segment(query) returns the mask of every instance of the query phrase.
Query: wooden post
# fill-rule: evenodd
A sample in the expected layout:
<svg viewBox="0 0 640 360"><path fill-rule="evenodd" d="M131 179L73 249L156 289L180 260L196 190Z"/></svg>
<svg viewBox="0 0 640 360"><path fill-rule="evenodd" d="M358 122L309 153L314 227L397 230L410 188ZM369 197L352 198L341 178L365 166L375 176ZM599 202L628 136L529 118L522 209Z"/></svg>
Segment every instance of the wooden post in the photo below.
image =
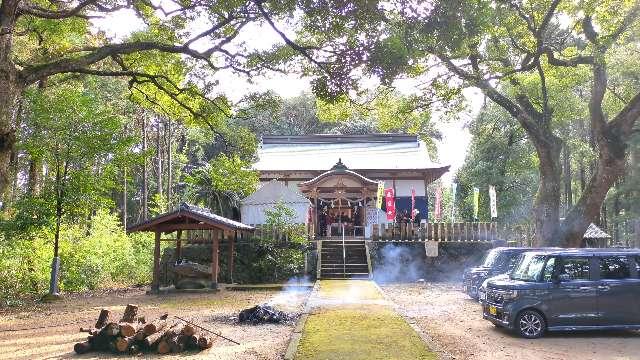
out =
<svg viewBox="0 0 640 360"><path fill-rule="evenodd" d="M160 286L159 282L160 270L160 242L161 232L156 230L155 235L154 256L153 269L152 292L159 292L159 288Z"/></svg>
<svg viewBox="0 0 640 360"><path fill-rule="evenodd" d="M379 224L372 224L372 240L374 241L378 241L379 235Z"/></svg>
<svg viewBox="0 0 640 360"><path fill-rule="evenodd" d="M222 231L215 231L212 237L212 250L211 273L211 288L217 288L218 278L218 271L219 263L218 265L219 247L219 236Z"/></svg>
<svg viewBox="0 0 640 360"><path fill-rule="evenodd" d="M427 223L420 223L419 226L420 226L419 231L419 237L420 241L427 241L428 239L428 229L427 225L430 225Z"/></svg>
<svg viewBox="0 0 640 360"><path fill-rule="evenodd" d="M228 261L228 267L230 283L234 282L233 278L234 270L234 261L235 243L238 237L238 232L234 230L234 234L233 237L229 239Z"/></svg>
<svg viewBox="0 0 640 360"><path fill-rule="evenodd" d="M176 245L175 252L174 257L175 255L175 260L179 260L181 257L182 253L181 238L182 234L182 230L177 230L176 237Z"/></svg>

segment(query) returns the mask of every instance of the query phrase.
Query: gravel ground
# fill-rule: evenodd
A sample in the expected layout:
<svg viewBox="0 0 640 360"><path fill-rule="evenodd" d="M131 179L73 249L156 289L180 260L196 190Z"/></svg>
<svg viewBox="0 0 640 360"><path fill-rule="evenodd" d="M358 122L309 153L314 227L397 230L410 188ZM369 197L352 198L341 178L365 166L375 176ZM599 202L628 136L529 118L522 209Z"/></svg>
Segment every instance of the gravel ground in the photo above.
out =
<svg viewBox="0 0 640 360"><path fill-rule="evenodd" d="M286 292L258 290L250 291L222 291L215 293L187 294L176 294L155 296L145 295L142 289L126 289L122 290L72 295L59 302L26 308L0 311L0 359L65 359L70 358L81 359L114 358L113 354L91 353L79 356L73 352L73 344L86 339L86 334L78 333L79 327L90 327L94 322L101 308L111 309L115 316L121 315L127 302L137 304L140 308L139 313L149 321L166 312L192 321L241 343L237 345L221 339L215 340L213 348L199 353L187 353L161 356L168 359L187 356L191 359L282 359L294 326L294 321L284 324L274 324L253 326L237 324L235 319L239 310L258 304L270 302L279 309L296 315L301 312L309 291ZM54 326L49 328L31 329L43 326ZM153 357L146 353L143 358Z"/></svg>
<svg viewBox="0 0 640 360"><path fill-rule="evenodd" d="M533 340L523 339L506 330L497 328L482 318L480 305L459 291L461 285L448 283L427 283L425 284L398 284L381 286L386 295L399 306L403 314L414 319L417 325L432 338L437 345L456 359L493 359L541 360L576 359L584 360L591 359L615 359L640 359L640 331L606 331L549 333L544 338Z"/></svg>

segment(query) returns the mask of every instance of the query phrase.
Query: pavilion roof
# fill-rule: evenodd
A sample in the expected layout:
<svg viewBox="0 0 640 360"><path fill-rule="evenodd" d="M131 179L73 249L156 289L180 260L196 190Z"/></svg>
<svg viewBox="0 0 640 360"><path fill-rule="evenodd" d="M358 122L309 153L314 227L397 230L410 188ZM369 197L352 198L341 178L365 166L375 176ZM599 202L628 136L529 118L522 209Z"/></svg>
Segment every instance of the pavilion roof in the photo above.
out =
<svg viewBox="0 0 640 360"><path fill-rule="evenodd" d="M169 212L131 226L127 228L127 232L156 231L167 231L197 229L213 229L249 231L255 230L253 227L245 224L213 213L208 209L185 203L182 203L176 210Z"/></svg>
<svg viewBox="0 0 640 360"><path fill-rule="evenodd" d="M585 233L583 237L583 238L588 239L598 239L611 238L611 236L605 232L593 223L591 223Z"/></svg>

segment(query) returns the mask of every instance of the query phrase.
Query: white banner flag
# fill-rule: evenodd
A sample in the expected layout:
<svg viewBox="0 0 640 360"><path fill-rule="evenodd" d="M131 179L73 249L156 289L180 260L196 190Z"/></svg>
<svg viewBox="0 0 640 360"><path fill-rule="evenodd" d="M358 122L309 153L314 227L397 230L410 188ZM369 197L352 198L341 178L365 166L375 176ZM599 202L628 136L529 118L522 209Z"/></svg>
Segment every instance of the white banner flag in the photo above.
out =
<svg viewBox="0 0 640 360"><path fill-rule="evenodd" d="M490 186L489 188L490 206L491 217L493 218L497 218L497 201L495 188L494 186Z"/></svg>

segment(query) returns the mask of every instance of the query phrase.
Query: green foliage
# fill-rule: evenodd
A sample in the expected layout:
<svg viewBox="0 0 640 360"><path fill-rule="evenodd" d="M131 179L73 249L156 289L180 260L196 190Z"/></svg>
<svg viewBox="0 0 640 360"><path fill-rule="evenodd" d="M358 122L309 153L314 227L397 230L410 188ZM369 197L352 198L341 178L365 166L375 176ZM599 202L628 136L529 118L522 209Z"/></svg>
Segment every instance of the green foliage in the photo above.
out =
<svg viewBox="0 0 640 360"><path fill-rule="evenodd" d="M118 286L124 286L149 283L151 277L153 238L147 234L126 235L122 229L117 216L101 210L86 224L64 225L61 230L60 251L61 261L60 288L64 291L79 291ZM40 296L48 287L49 275L52 252L51 240L52 236L51 230L44 229L27 233L4 234L0 246L0 296L8 305L17 304L19 299L32 296Z"/></svg>
<svg viewBox="0 0 640 360"><path fill-rule="evenodd" d="M208 164L197 169L185 179L188 187L186 196L189 201L205 206L221 215L231 217L233 214L233 207L237 208L241 199L252 193L256 188L258 181L258 173L249 169L249 163L240 159L238 155L230 155L220 154Z"/></svg>
<svg viewBox="0 0 640 360"><path fill-rule="evenodd" d="M249 250L246 273L252 275L248 278L248 282L272 282L286 280L294 276L299 275L304 267L306 235L303 225L294 223L295 211L279 201L273 209L265 211L267 220L265 225L277 228L282 236L290 240L284 247L282 240L267 236L253 239L253 243Z"/></svg>
<svg viewBox="0 0 640 360"><path fill-rule="evenodd" d="M531 145L526 139L524 132L502 108L492 104L485 107L469 126L470 131L473 137L464 165L457 173L459 183L457 205L461 218L468 220L473 219L473 186L480 189L479 221L490 221L488 188L495 185L498 198L498 210L499 220L504 223L515 224L531 221L532 206L537 186L537 167L538 161L534 150Z"/></svg>

